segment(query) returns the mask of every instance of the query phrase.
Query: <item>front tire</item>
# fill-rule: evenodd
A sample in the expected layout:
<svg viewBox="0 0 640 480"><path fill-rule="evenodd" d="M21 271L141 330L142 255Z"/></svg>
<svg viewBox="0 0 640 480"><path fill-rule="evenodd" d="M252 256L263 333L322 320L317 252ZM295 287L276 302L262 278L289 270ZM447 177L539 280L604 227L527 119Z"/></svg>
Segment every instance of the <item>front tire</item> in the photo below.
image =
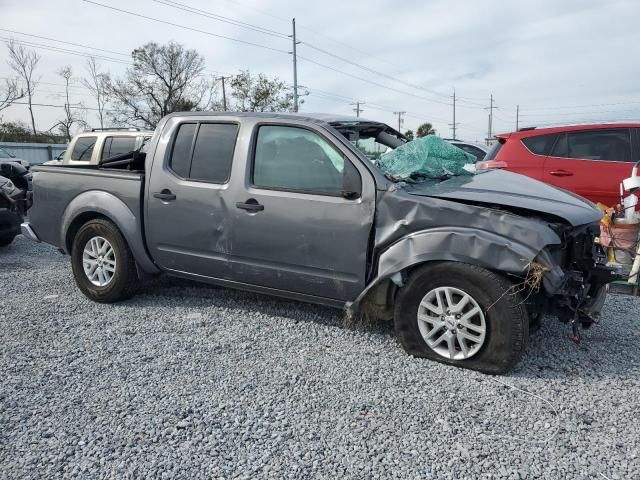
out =
<svg viewBox="0 0 640 480"><path fill-rule="evenodd" d="M131 297L136 291L138 284L138 280L134 258L125 240L119 230L112 222L102 219L94 219L84 224L78 231L74 239L71 254L72 268L76 283L82 292L91 300L102 303L110 303L120 301Z"/></svg>
<svg viewBox="0 0 640 480"><path fill-rule="evenodd" d="M506 373L518 362L525 350L529 339L529 321L526 308L519 295L514 291L513 284L503 277L477 266L458 262L439 262L425 265L412 273L405 287L400 290L396 299L394 314L396 334L404 349L413 356L426 358L448 364L492 374Z"/></svg>

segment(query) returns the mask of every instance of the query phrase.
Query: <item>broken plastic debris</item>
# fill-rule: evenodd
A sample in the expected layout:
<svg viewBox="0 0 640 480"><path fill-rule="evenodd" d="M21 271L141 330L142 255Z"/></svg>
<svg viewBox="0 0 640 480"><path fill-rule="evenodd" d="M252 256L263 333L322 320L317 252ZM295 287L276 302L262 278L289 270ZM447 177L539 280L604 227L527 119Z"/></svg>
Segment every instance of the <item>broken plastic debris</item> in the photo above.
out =
<svg viewBox="0 0 640 480"><path fill-rule="evenodd" d="M475 157L452 145L441 138L433 135L429 135L406 143L380 157L378 165L384 172L399 180L414 181L419 181L421 177L432 178L440 178L461 175L473 175L474 173L464 168L466 164L475 164Z"/></svg>

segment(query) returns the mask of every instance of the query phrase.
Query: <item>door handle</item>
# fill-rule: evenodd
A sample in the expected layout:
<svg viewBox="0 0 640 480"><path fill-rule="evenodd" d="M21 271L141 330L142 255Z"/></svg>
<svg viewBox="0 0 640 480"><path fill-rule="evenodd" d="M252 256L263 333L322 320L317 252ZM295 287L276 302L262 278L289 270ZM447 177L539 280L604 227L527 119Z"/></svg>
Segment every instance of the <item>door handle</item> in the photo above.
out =
<svg viewBox="0 0 640 480"><path fill-rule="evenodd" d="M258 203L258 201L252 198L253 199L249 199L245 202L237 202L236 205L237 208L245 210L249 212L254 212L263 211L264 209L264 205Z"/></svg>
<svg viewBox="0 0 640 480"><path fill-rule="evenodd" d="M153 193L154 198L157 198L163 201L172 201L176 199L176 195L171 192L171 191L167 189L163 189L161 192L157 192Z"/></svg>
<svg viewBox="0 0 640 480"><path fill-rule="evenodd" d="M560 170L556 170L549 172L550 174L551 175L560 177L573 176L573 172L568 171L561 169Z"/></svg>

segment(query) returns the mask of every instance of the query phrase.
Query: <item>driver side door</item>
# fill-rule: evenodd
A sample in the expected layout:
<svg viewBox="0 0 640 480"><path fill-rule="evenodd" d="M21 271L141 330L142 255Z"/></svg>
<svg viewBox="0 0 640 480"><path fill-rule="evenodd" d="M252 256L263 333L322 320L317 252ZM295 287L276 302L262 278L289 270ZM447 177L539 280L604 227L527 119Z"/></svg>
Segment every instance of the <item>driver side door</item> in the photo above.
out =
<svg viewBox="0 0 640 480"><path fill-rule="evenodd" d="M254 129L242 188L235 190L231 199L233 232L232 252L234 279L245 283L343 301L352 300L361 292L365 284L368 244L373 222L375 190L369 173L357 158L319 129L282 124L258 124Z"/></svg>

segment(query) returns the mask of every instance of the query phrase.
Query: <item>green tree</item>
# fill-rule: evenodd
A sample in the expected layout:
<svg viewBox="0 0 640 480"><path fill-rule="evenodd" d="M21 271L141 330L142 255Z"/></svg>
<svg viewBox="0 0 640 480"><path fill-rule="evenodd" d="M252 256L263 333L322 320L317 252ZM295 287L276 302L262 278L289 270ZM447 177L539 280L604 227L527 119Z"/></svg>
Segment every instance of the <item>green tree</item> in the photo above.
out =
<svg viewBox="0 0 640 480"><path fill-rule="evenodd" d="M416 135L418 137L423 137L429 135L435 135L436 131L433 127L431 123L427 122L426 122L422 124L417 128Z"/></svg>
<svg viewBox="0 0 640 480"><path fill-rule="evenodd" d="M409 141L413 140L415 137L413 130L407 130L404 135L406 136Z"/></svg>
<svg viewBox="0 0 640 480"><path fill-rule="evenodd" d="M232 105L236 110L245 112L249 111L256 112L279 112L292 111L294 108L293 93L288 85L283 81L276 77L269 78L264 74L260 73L256 75L252 75L247 69L232 78L230 83L231 91L231 95L233 100Z"/></svg>
<svg viewBox="0 0 640 480"><path fill-rule="evenodd" d="M202 75L205 67L204 58L197 51L185 49L183 45L171 42L165 46L150 42L132 51L133 66L128 69L124 78L108 82L108 92L114 103L115 112L112 119L117 124L141 124L149 128L154 128L162 117L172 112L200 110L210 107L205 99L212 86Z"/></svg>

